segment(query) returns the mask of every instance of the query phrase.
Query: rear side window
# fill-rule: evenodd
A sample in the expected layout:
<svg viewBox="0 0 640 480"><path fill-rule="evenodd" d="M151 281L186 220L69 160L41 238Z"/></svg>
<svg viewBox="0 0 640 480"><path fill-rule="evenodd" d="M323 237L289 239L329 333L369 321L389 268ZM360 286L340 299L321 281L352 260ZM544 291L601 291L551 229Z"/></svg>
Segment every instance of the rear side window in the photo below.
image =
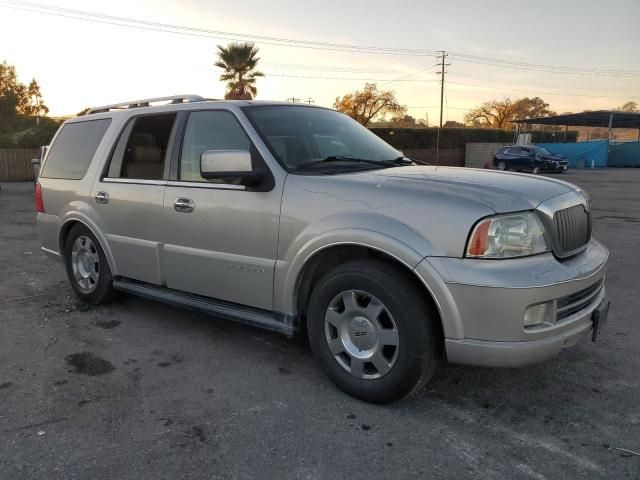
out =
<svg viewBox="0 0 640 480"><path fill-rule="evenodd" d="M124 129L114 150L107 174L107 178L119 178L149 180L161 180L164 175L165 163L169 141L175 120L177 114L169 114L147 115L132 119Z"/></svg>
<svg viewBox="0 0 640 480"><path fill-rule="evenodd" d="M79 180L83 178L87 171L100 142L111 122L111 118L65 124L59 133L49 152L40 177Z"/></svg>

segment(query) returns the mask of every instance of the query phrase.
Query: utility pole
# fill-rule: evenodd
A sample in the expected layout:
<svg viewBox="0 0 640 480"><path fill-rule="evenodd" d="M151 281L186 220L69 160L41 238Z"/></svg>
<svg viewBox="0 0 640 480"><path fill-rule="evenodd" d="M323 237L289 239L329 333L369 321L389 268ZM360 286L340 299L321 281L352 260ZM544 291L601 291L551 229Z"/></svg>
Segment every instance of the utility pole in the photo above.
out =
<svg viewBox="0 0 640 480"><path fill-rule="evenodd" d="M315 102L314 98L308 97L305 103L309 104L310 105L314 104Z"/></svg>
<svg viewBox="0 0 640 480"><path fill-rule="evenodd" d="M287 98L287 101L294 103L298 103L300 100L299 98L293 97L289 97L291 98Z"/></svg>
<svg viewBox="0 0 640 480"><path fill-rule="evenodd" d="M449 55L444 51L440 51L441 55L436 58L442 59L441 63L437 64L437 65L441 66L441 71L436 73L441 75L441 88L440 111L440 121L439 125L442 129L443 121L443 110L444 90L445 76L446 70L445 72L445 67L450 65L450 63L445 63L446 58Z"/></svg>
<svg viewBox="0 0 640 480"><path fill-rule="evenodd" d="M450 65L450 63L445 63L446 58L448 55L445 50L440 51L441 55L436 58L443 60L439 64L435 64L441 66L441 72L435 72L441 76L441 88L440 111L440 118L439 127L437 132L436 153L436 166L440 165L439 164L439 145L440 131L442 127L443 121L443 114L444 92L445 72L445 67Z"/></svg>

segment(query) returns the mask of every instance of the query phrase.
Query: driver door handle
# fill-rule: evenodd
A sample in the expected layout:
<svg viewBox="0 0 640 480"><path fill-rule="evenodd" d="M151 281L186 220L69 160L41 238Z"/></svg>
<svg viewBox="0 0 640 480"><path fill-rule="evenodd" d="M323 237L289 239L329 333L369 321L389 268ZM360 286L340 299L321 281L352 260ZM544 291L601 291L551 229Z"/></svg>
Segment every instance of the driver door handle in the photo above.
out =
<svg viewBox="0 0 640 480"><path fill-rule="evenodd" d="M194 211L195 205L192 199L187 198L183 197L178 197L174 202L174 208L177 212L186 213L190 213Z"/></svg>
<svg viewBox="0 0 640 480"><path fill-rule="evenodd" d="M107 192L101 191L96 193L95 198L95 202L99 204L107 204L109 201L109 196Z"/></svg>

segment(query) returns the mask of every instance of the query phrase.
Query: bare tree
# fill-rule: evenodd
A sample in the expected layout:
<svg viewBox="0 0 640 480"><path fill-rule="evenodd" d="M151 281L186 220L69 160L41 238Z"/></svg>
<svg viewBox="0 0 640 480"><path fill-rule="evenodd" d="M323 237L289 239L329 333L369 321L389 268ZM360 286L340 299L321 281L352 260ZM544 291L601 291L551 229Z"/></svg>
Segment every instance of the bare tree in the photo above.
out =
<svg viewBox="0 0 640 480"><path fill-rule="evenodd" d="M334 108L348 115L360 123L365 126L376 117L383 117L389 114L397 117L401 117L405 115L407 110L405 106L400 105L395 96L394 91L378 91L376 84L372 83L367 83L362 91L357 91L337 98L334 104Z"/></svg>

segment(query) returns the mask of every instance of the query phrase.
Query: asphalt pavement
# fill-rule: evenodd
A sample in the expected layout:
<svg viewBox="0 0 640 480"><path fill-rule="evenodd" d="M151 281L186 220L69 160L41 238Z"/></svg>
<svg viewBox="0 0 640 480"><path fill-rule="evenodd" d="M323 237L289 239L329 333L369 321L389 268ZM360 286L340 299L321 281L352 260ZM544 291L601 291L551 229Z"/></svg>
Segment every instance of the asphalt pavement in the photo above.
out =
<svg viewBox="0 0 640 480"><path fill-rule="evenodd" d="M2 184L0 192L0 479L341 479L404 478L499 479L640 479L640 455L640 432L640 169L571 172L558 177L584 186L594 199L594 235L612 250L606 288L612 301L609 323L595 344L587 338L548 363L520 369L491 369L446 365L422 393L386 407L367 404L346 396L323 376L305 342L131 296L103 306L91 307L78 302L69 288L63 266L41 254L35 226L32 185L26 183Z"/></svg>

